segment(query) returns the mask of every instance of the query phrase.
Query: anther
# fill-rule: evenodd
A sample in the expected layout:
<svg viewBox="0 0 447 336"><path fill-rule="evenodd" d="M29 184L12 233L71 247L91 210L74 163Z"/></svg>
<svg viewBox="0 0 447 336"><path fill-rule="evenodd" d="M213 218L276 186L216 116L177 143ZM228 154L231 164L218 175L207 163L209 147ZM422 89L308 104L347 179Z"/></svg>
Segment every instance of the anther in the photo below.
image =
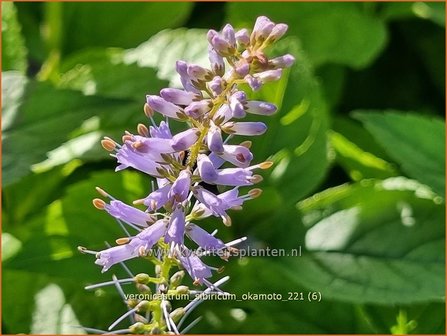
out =
<svg viewBox="0 0 447 336"><path fill-rule="evenodd" d="M106 204L102 199L96 198L95 197L92 202L95 207L96 208L100 210L104 210L106 205Z"/></svg>
<svg viewBox="0 0 447 336"><path fill-rule="evenodd" d="M144 105L143 111L144 109L144 114L149 118L153 117L154 113L153 109L146 103Z"/></svg>
<svg viewBox="0 0 447 336"><path fill-rule="evenodd" d="M116 239L116 244L119 245L123 245L128 243L131 239L128 237L122 237L124 238L120 238Z"/></svg>
<svg viewBox="0 0 447 336"><path fill-rule="evenodd" d="M147 127L143 124L142 125L141 123L137 125L137 131L139 135L147 137L149 136L149 131Z"/></svg>
<svg viewBox="0 0 447 336"><path fill-rule="evenodd" d="M102 141L101 139L101 144L104 149L110 152L114 151L116 148L116 143L110 139L103 139Z"/></svg>
<svg viewBox="0 0 447 336"><path fill-rule="evenodd" d="M253 199L259 197L262 193L263 192L262 189L257 188L253 188L255 189L252 189L248 192L249 196Z"/></svg>
<svg viewBox="0 0 447 336"><path fill-rule="evenodd" d="M242 141L244 142L240 143L240 146L247 147L245 148L250 149L252 145L252 141L246 140L247 141Z"/></svg>
<svg viewBox="0 0 447 336"><path fill-rule="evenodd" d="M258 165L260 169L269 169L274 163L271 161L266 161L264 162L263 162Z"/></svg>

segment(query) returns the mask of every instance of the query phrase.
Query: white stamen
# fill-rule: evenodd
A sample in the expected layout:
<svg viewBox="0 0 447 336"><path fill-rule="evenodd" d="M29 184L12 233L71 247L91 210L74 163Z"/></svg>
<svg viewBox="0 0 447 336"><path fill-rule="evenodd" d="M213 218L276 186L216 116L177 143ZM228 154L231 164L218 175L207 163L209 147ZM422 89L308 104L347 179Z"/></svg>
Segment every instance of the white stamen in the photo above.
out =
<svg viewBox="0 0 447 336"><path fill-rule="evenodd" d="M120 317L114 322L109 326L108 330L110 331L118 324L128 316L136 312L139 309L136 307L132 309L131 309L124 314Z"/></svg>
<svg viewBox="0 0 447 336"><path fill-rule="evenodd" d="M104 282L91 285L84 287L85 290L89 290L99 288L104 286L115 285L115 281L106 281L108 282ZM136 281L132 278L128 278L126 279L119 279L115 280L119 283L122 283L126 284L135 282Z"/></svg>
<svg viewBox="0 0 447 336"><path fill-rule="evenodd" d="M238 244L248 239L246 238L248 237L242 237L242 238L234 240L225 244L228 247L230 247Z"/></svg>

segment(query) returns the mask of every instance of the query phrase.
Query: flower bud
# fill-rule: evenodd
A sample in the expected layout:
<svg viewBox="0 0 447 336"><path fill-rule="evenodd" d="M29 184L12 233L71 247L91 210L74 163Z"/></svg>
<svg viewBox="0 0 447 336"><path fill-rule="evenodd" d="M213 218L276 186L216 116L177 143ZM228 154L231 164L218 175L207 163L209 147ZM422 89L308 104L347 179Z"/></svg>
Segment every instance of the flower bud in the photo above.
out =
<svg viewBox="0 0 447 336"><path fill-rule="evenodd" d="M185 312L184 308L182 307L178 307L180 308L177 308L169 314L170 318L176 323L177 322L184 316Z"/></svg>
<svg viewBox="0 0 447 336"><path fill-rule="evenodd" d="M141 284L148 284L150 282L150 278L148 274L142 273L138 273L134 278L135 282Z"/></svg>
<svg viewBox="0 0 447 336"><path fill-rule="evenodd" d="M189 287L187 286L181 285L176 288L176 289L179 295L180 294L188 294L189 292Z"/></svg>
<svg viewBox="0 0 447 336"><path fill-rule="evenodd" d="M242 29L237 32L236 31L235 37L237 42L240 46L245 47L250 43L250 37L247 29Z"/></svg>
<svg viewBox="0 0 447 336"><path fill-rule="evenodd" d="M249 136L261 135L262 134L267 130L267 126L264 123L260 122L230 122L222 126L222 130L227 133L232 134L242 135Z"/></svg>
<svg viewBox="0 0 447 336"><path fill-rule="evenodd" d="M252 100L254 101L249 101L245 104L246 110L246 112L253 114L262 115L270 115L274 114L277 110L277 109L276 105L266 102L260 101L256 101Z"/></svg>
<svg viewBox="0 0 447 336"><path fill-rule="evenodd" d="M172 275L170 279L170 285L175 288L175 287L179 286L182 281L184 277L185 273L184 271L178 271Z"/></svg>

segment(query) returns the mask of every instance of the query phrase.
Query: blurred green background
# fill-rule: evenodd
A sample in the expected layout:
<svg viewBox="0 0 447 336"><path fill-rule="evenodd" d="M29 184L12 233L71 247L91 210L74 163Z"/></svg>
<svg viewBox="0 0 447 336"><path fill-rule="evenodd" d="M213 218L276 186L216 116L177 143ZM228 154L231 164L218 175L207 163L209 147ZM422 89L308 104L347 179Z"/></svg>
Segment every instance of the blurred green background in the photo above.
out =
<svg viewBox="0 0 447 336"><path fill-rule="evenodd" d="M445 333L445 124L444 120L445 84L445 12L444 3L146 3L2 3L2 134L3 138L2 245L2 333L81 333L73 325L105 328L126 310L113 288L89 293L82 288L87 284L110 279L112 272L125 276L118 267L103 275L91 256L80 255L75 248L80 245L99 250L122 235L114 221L91 206L97 184L128 203L149 193L149 179L133 171L113 173L115 163L98 145L104 134L118 139L125 129L134 132L137 122L146 122L142 109L147 93L155 94L163 87L178 84L174 69L175 60L181 59L207 64L205 29L220 29L227 21L237 28L252 27L255 17L262 14L289 25L288 35L271 53L291 52L298 60L280 82L266 86L257 97L277 103L282 108L276 116L264 119L270 130L254 142L253 151L258 162L269 157L276 163L262 184L264 194L233 215L233 227L223 229L213 220L207 222L207 229L219 227L219 235L228 240L247 235L251 247L304 248L302 257L234 259L226 264L226 272L232 279L224 289L234 293L281 293L285 299L289 292L321 292L322 302L294 301L207 301L192 315L205 317L191 333ZM135 271L148 271L139 259L128 264Z"/></svg>

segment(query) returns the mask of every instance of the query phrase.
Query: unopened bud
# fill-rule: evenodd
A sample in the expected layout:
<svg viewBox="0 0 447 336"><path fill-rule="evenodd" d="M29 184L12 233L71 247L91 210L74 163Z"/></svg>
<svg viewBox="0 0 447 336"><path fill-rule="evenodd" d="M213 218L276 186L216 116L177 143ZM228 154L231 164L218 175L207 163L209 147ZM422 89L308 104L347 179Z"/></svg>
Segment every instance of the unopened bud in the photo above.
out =
<svg viewBox="0 0 447 336"><path fill-rule="evenodd" d="M185 272L183 271L178 271L171 276L170 281L170 285L175 288L176 287L180 284L185 274Z"/></svg>
<svg viewBox="0 0 447 336"><path fill-rule="evenodd" d="M175 323L179 321L181 317L183 317L185 313L185 311L183 307L178 307L180 308L177 308L169 314L170 317Z"/></svg>
<svg viewBox="0 0 447 336"><path fill-rule="evenodd" d="M140 293L150 295L152 292L150 288L150 287L145 284L137 283L136 286L136 288Z"/></svg>
<svg viewBox="0 0 447 336"><path fill-rule="evenodd" d="M129 327L129 331L134 334L140 334L144 333L145 325L141 322L137 322L135 323ZM154 334L152 331L151 334Z"/></svg>
<svg viewBox="0 0 447 336"><path fill-rule="evenodd" d="M149 275L144 273L138 273L134 278L134 279L136 283L145 284L149 283L150 279Z"/></svg>
<svg viewBox="0 0 447 336"><path fill-rule="evenodd" d="M189 287L187 286L181 285L176 288L176 289L179 295L180 294L188 294L189 292Z"/></svg>

